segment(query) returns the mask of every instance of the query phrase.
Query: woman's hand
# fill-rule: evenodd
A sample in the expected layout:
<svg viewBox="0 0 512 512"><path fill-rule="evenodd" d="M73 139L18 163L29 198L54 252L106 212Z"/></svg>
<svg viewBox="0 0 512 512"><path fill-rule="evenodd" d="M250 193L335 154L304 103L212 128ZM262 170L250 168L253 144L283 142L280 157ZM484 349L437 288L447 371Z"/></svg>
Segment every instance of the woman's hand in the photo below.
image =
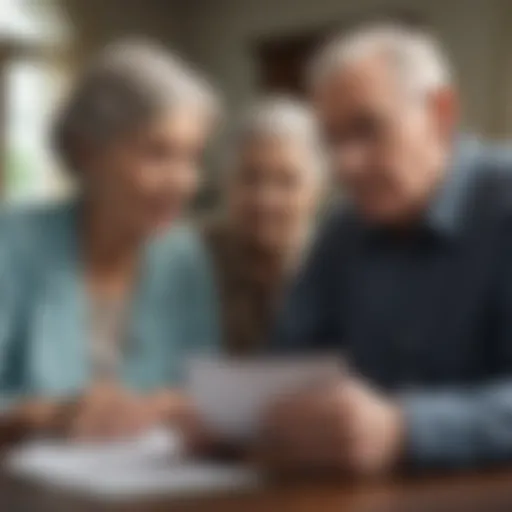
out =
<svg viewBox="0 0 512 512"><path fill-rule="evenodd" d="M124 438L136 436L158 423L161 419L160 412L148 398L126 390L115 384L108 383L96 385L79 398L61 404L54 416L49 430L58 436L88 440L100 440Z"/></svg>
<svg viewBox="0 0 512 512"><path fill-rule="evenodd" d="M64 405L54 423L56 433L76 439L116 439L136 436L156 426L165 426L179 430L187 451L203 451L210 447L211 440L198 418L190 400L182 392L167 389L163 389L146 395L136 394L113 384L97 385L79 399Z"/></svg>
<svg viewBox="0 0 512 512"><path fill-rule="evenodd" d="M21 441L26 438L48 431L60 407L56 401L41 399L35 399L26 401L4 412L0 416L0 449L5 449L14 444Z"/></svg>
<svg viewBox="0 0 512 512"><path fill-rule="evenodd" d="M0 442L4 445L9 445L35 435L44 435L56 437L94 440L132 437L156 425L165 421L168 410L161 401L152 396L137 395L113 383L96 384L77 398L65 400L34 399L25 401L4 414L0 419Z"/></svg>
<svg viewBox="0 0 512 512"><path fill-rule="evenodd" d="M201 424L189 399L179 391L163 390L144 395L132 392L112 383L103 383L94 386L75 399L61 401L53 400L36 400L23 402L0 420L0 441L7 446L30 436L43 435L82 440L107 440L133 437L159 424L178 429L183 437L186 449L192 451L206 451L211 445L211 439Z"/></svg>
<svg viewBox="0 0 512 512"><path fill-rule="evenodd" d="M181 392L168 389L163 389L152 394L148 397L151 407L160 419L160 423L178 430L181 434L187 451L197 453L203 453L211 450L215 443L214 439L202 423L192 402L186 395Z"/></svg>

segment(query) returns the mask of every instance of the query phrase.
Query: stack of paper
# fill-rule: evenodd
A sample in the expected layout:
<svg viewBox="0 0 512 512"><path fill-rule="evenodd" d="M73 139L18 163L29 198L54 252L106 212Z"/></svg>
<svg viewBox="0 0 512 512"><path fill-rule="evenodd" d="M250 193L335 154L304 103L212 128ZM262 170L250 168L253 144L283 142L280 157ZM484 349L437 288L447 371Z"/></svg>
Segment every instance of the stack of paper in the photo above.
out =
<svg viewBox="0 0 512 512"><path fill-rule="evenodd" d="M81 443L37 441L18 448L7 461L9 469L18 475L44 483L103 498L122 499L155 494L174 494L240 490L257 486L261 480L256 472L245 467L184 460L180 435L165 429L157 429L139 438L126 441L103 443ZM237 362L221 360L197 360L190 365L189 389L201 419L214 435L228 440L239 441L256 435L266 408L283 395L327 383L339 378L339 367L335 360L322 359L306 361L265 361Z"/></svg>
<svg viewBox="0 0 512 512"><path fill-rule="evenodd" d="M104 443L78 443L34 441L16 450L7 461L8 469L16 475L47 485L102 499L124 500L152 495L169 495L240 490L255 487L259 481L257 473L241 466L226 465L197 461L184 461L181 457L181 444L178 436L174 433L160 429L130 441Z"/></svg>

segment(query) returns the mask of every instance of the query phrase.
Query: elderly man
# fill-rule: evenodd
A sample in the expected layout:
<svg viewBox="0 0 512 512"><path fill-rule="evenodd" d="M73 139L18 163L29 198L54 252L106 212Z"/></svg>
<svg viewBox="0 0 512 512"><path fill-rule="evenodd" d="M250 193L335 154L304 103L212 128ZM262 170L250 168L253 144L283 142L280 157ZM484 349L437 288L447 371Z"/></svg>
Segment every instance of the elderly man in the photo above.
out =
<svg viewBox="0 0 512 512"><path fill-rule="evenodd" d="M281 401L270 411L266 442L274 458L294 466L330 466L364 475L387 472L400 467L463 467L512 459L512 194L511 155L504 150L482 146L478 141L457 137L457 94L451 80L449 68L435 41L422 31L393 25L366 27L323 48L312 68L311 93L331 151L334 170L349 199L349 207L335 213L326 225L282 315L275 342L280 350L338 352L348 367L330 389L318 389Z"/></svg>

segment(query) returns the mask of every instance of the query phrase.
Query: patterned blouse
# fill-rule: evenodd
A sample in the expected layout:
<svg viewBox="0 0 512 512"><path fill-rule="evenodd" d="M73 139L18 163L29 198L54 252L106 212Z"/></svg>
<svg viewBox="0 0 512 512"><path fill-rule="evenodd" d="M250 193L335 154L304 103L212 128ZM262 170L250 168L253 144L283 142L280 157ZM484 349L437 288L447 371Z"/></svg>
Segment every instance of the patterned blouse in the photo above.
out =
<svg viewBox="0 0 512 512"><path fill-rule="evenodd" d="M280 302L281 295L289 275L289 265L285 264L284 258L259 251L245 243L233 231L228 224L219 220L205 226L203 231L207 247L211 253L221 300L221 314L224 348L231 354L240 356L253 354L263 350L271 331Z"/></svg>

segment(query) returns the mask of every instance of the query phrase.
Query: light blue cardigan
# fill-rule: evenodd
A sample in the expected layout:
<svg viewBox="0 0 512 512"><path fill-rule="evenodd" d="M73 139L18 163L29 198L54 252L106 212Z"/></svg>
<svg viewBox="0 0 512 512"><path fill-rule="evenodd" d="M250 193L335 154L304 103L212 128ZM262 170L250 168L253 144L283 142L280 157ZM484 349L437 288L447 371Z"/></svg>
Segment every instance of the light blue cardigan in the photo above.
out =
<svg viewBox="0 0 512 512"><path fill-rule="evenodd" d="M90 383L90 343L86 322L88 306L77 238L77 203L40 208L24 212L4 213L0 220L0 402L3 407L24 396L67 396L80 391ZM193 231L185 226L174 226L169 232L148 244L131 308L127 345L120 372L126 386L139 390L149 390L164 386L179 385L183 378L187 361L192 355L217 350L219 335L215 293L209 263L200 243Z"/></svg>

